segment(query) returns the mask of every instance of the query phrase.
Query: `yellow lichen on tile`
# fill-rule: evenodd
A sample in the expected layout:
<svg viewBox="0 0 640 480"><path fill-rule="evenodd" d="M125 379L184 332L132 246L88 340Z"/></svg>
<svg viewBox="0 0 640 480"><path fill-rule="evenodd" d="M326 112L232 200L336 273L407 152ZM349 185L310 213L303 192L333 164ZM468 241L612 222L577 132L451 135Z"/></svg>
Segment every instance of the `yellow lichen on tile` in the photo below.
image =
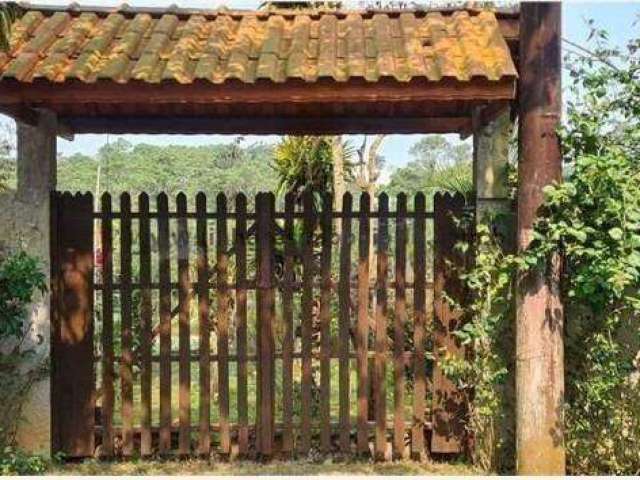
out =
<svg viewBox="0 0 640 480"><path fill-rule="evenodd" d="M13 26L9 53L0 53L0 76L26 81L41 77L55 83L70 79L90 82L100 79L123 83L132 80L152 82L169 81L188 84L198 79L218 83L233 81L252 83L259 79L278 83L296 78L310 83L324 77L340 83L357 77L373 83L386 76L404 83L420 77L436 82L447 76L462 82L478 77L492 80L518 76L495 14L488 11L472 13L463 10L445 14L434 10L425 15L407 11L395 16L383 13L364 14L351 12L344 16L328 13L310 16L303 12L290 15L268 14L257 12L240 15L219 12L213 16L206 14L177 15L170 9L160 15L129 8L108 13L87 11L27 11Z"/></svg>

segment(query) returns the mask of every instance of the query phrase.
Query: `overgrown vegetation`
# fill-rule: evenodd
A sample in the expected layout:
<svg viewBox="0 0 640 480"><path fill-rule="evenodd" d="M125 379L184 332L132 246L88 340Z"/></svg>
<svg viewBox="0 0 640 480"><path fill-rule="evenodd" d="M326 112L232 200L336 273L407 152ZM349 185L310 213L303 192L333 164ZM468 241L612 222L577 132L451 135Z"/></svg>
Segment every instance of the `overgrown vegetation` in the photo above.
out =
<svg viewBox="0 0 640 480"><path fill-rule="evenodd" d="M28 307L34 295L38 292L43 293L46 289L45 278L38 260L22 252L0 256L0 386L0 406L0 474L16 474L41 473L46 467L46 463L40 458L24 454L15 447L15 439L24 403L33 384L47 373L47 363L37 355L34 347L29 345L30 325L28 321Z"/></svg>
<svg viewBox="0 0 640 480"><path fill-rule="evenodd" d="M507 253L492 228L504 218L487 218L478 230L478 249L475 268L464 277L475 299L468 311L470 321L456 334L475 352L470 361L449 361L449 374L473 396L469 426L476 436L476 457L484 467L506 469L510 467L509 455L500 446L514 443L505 428L512 354L503 339L509 337L512 323L514 280L529 269L546 269L553 254L558 251L565 258L561 286L565 302L566 440L569 471L574 474L638 474L640 470L640 289L640 39L633 40L624 52L607 47L607 33L593 28L594 47L588 55L571 58L572 94L566 122L561 135L567 173L564 183L547 188L541 217L535 227L534 239L529 249L519 255Z"/></svg>

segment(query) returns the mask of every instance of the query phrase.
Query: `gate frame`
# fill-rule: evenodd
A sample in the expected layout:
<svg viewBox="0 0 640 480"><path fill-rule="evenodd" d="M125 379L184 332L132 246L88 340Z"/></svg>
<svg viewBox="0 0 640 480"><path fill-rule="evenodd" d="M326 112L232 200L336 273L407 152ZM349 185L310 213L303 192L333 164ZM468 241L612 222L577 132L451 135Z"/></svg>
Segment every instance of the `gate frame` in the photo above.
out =
<svg viewBox="0 0 640 480"><path fill-rule="evenodd" d="M540 198L534 194L554 180L561 163L555 131L559 121L560 77L560 26L561 6L551 2L523 3L520 15L511 16L504 24L503 32L511 31L511 45L514 52L520 44L521 101L517 103L522 126L519 137L521 163L531 175L521 175L518 234L520 249L526 246L531 225L540 203ZM51 233L48 216L40 216L42 209L48 210L49 194L55 189L55 135L71 138L73 133L63 118L55 119L55 104L47 104L46 90L41 83L30 84L3 79L0 109L18 120L18 187L16 202L21 207L2 212L3 217L16 224L13 214L24 216L25 209L35 217L35 229L46 237ZM553 374L541 377L532 377L527 369L518 368L519 385L525 386L518 398L517 421L522 442L518 442L519 472L564 473L565 466L563 438L562 426L562 330L557 327L547 341L539 345L544 355L529 358L525 335L517 350L528 367L546 372L547 360L552 359ZM461 132L464 123L441 123L436 118L431 126L422 119L388 119L381 123L367 121L364 126L351 118L339 118L338 113L335 118L325 118L300 125L300 118L277 118L270 128L306 129L307 133L357 133L360 129L381 132L417 131L418 127ZM558 312L561 306L556 279L539 280L533 284L519 284L520 300L517 318L519 327L544 328L544 309L540 304L553 305ZM136 124L109 123L106 118L85 118L84 130L134 131L143 128L176 128L173 119L146 117ZM219 119L203 125L202 119L191 118L180 122L177 128L215 131L242 131L248 128L250 119ZM17 434L21 445L31 451L43 448L32 437L53 439L46 425L28 426ZM87 99L96 86L85 89L58 83L51 93L61 98ZM26 412L41 418L43 409L51 412L51 405L42 403L41 391L46 385L27 404ZM447 101L461 97L447 97L452 93L444 89L425 97ZM535 448L527 448L524 443L532 439L550 455L538 455ZM354 101L363 101L365 90L348 90ZM490 123L497 109L494 102L481 122ZM422 93L419 88L405 88L402 92L410 102L411 93ZM137 102L146 96L133 90L128 97ZM530 413L543 416L542 421L529 422ZM398 92L387 85L385 92L397 99ZM10 232L10 241L18 244L19 232ZM346 92L337 87L332 102L336 100ZM544 412L538 412L534 407L541 404L550 405ZM108 100L118 105L122 100L113 95ZM37 327L46 330L49 325L38 320ZM271 91L269 99L278 99L278 91ZM301 85L298 90L303 98L307 89ZM374 95L368 100L375 104L380 99ZM40 149L33 146L45 144L54 146ZM539 152L534 148L536 144L544 146ZM48 263L51 259L46 254L43 260ZM475 135L478 130L475 124L472 131ZM551 433L548 425L557 427ZM561 328L562 317L556 321ZM167 118L163 110L160 115Z"/></svg>

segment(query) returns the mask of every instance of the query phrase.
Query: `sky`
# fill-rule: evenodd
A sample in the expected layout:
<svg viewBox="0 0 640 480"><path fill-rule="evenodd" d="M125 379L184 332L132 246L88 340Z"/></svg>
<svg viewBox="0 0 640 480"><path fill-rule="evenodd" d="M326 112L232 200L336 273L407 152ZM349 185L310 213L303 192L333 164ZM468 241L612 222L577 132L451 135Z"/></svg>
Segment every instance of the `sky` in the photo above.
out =
<svg viewBox="0 0 640 480"><path fill-rule="evenodd" d="M599 27L606 29L610 34L610 38L613 44L621 47L640 30L640 1L620 2L611 1L595 2L585 2L572 1L563 3L563 37L575 43L585 44L589 31L586 25L586 19L594 19ZM422 136L418 135L391 135L385 140L381 153L387 161L386 177L395 168L406 164L411 158L409 154L410 147ZM181 7L204 8L214 8L221 5L225 5L231 8L256 8L262 0L127 0L129 6L166 6L176 3ZM123 137L135 143L176 144L198 145L233 141L231 136L205 135L186 136L182 135L128 135ZM76 153L95 154L105 143L114 141L118 137L105 135L76 135L74 142L58 139L58 151L65 156ZM115 0L83 0L80 4L107 6L117 5L122 2ZM250 143L255 141L276 142L278 137L271 136L261 137L247 136L245 142ZM33 3L58 5L66 3L61 0L34 0ZM359 1L353 1L351 6L358 7ZM361 142L361 137L355 137L353 142Z"/></svg>

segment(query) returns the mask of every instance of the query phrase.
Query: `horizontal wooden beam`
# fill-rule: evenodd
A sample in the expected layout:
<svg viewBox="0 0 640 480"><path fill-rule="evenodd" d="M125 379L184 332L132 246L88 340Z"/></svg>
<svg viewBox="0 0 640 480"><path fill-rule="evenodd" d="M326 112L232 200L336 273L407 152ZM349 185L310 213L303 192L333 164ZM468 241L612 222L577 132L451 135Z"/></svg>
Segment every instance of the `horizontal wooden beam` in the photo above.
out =
<svg viewBox="0 0 640 480"><path fill-rule="evenodd" d="M254 134L262 135L277 134L305 135L372 134L401 134L456 133L470 129L471 121L469 117L421 118L387 117L381 118L363 117L323 117L319 118L301 117L230 117L224 118L169 116L162 117L152 116L133 117L129 116L101 117L81 116L61 117L61 121L76 133L151 134Z"/></svg>
<svg viewBox="0 0 640 480"><path fill-rule="evenodd" d="M11 117L17 122L30 126L36 126L39 124L40 110L30 108L23 106L13 106L0 106L0 113L4 114ZM74 134L72 130L58 119L57 123L56 134L59 137L72 142L74 138Z"/></svg>
<svg viewBox="0 0 640 480"><path fill-rule="evenodd" d="M228 81L222 84L215 84L205 80L199 80L189 84L180 84L173 81L154 83L133 80L122 84L107 80L100 80L93 83L87 83L77 80L56 83L40 78L31 83L20 82L12 79L1 80L0 105L8 106L19 105L56 109L55 105L80 104L137 105L143 112L146 105L178 104L204 104L272 103L284 105L329 103L352 104L377 102L476 101L512 100L515 96L516 86L516 77L507 77L494 81L481 77L475 77L464 82L453 78L444 78L437 82L424 79L415 79L409 82L399 82L388 77L374 83L361 79L354 79L343 83L327 79L321 79L313 83L308 83L302 80L290 80L284 83L265 81L248 84L238 81Z"/></svg>

